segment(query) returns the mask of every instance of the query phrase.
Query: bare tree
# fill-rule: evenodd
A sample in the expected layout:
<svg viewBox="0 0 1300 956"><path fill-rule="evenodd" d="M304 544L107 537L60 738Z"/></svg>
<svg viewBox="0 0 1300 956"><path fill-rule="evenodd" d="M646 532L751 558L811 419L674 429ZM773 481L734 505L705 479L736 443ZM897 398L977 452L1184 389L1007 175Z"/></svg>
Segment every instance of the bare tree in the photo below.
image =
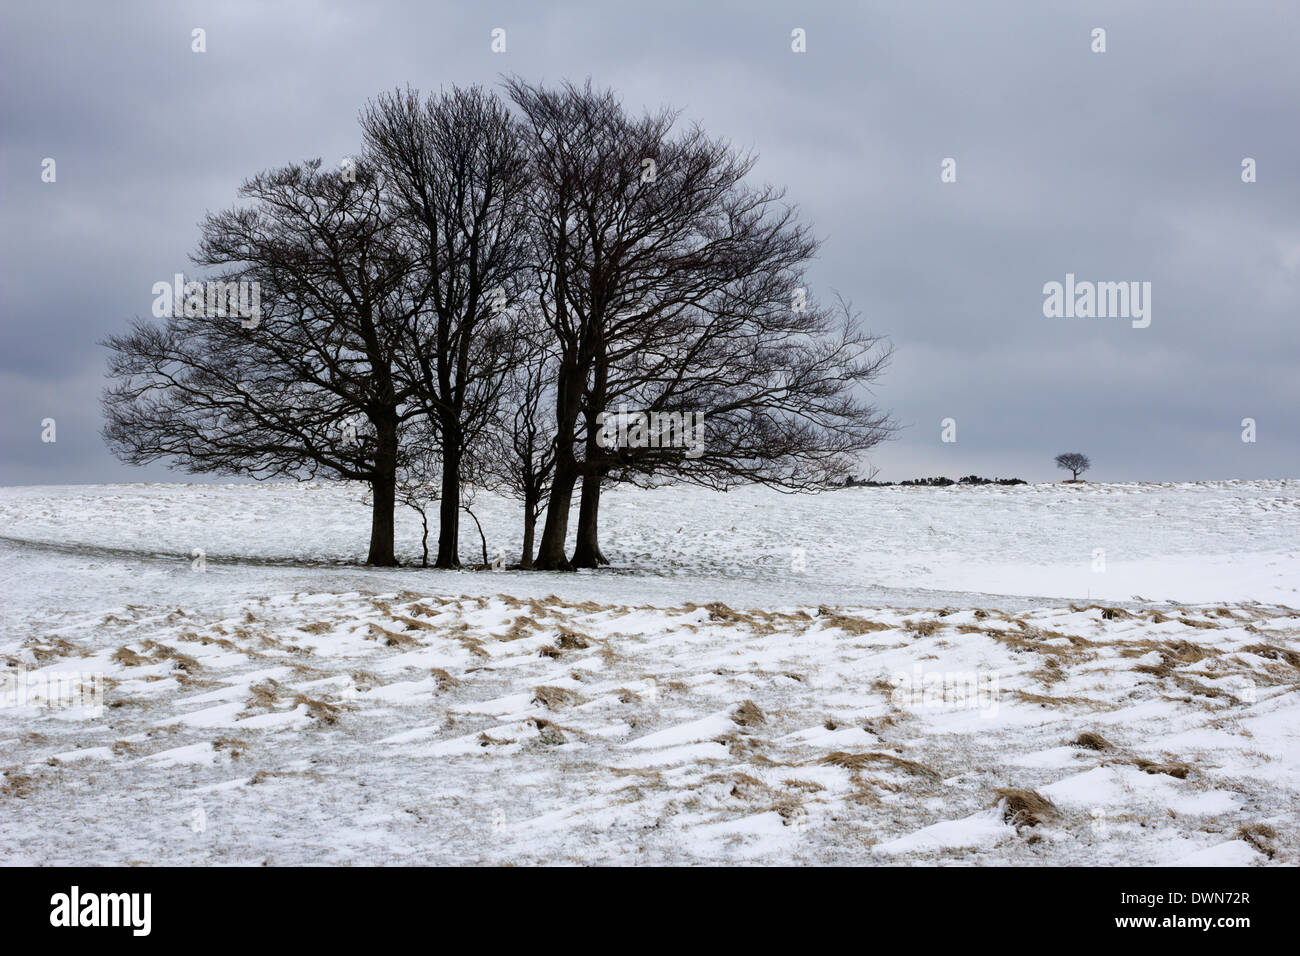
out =
<svg viewBox="0 0 1300 956"><path fill-rule="evenodd" d="M611 93L569 83L551 91L513 79L506 85L525 118L537 182L529 205L537 299L557 344L556 465L537 562L539 568L593 567L606 561L598 545L598 517L601 483L611 474L630 480L664 475L716 484L760 479L792 489L812 488L845 471L845 455L869 448L889 434L888 419L852 394L879 374L888 352L868 357L879 341L846 328L837 333L825 313L809 303L803 271L818 246L777 189L745 185L755 159L707 137L697 126L674 133L675 114L667 110L630 118ZM708 453L689 458L675 445L611 452L601 444L602 418L624 403L639 413L706 414L713 428ZM563 555L571 497L578 480L583 486L573 561Z"/></svg>
<svg viewBox="0 0 1300 956"><path fill-rule="evenodd" d="M429 513L434 503L439 501L440 483L442 468L440 449L432 423L426 418L421 418L405 430L399 453L399 463L396 487L396 501L415 511L421 520L422 531L421 544L421 567L429 567Z"/></svg>
<svg viewBox="0 0 1300 956"><path fill-rule="evenodd" d="M858 316L845 301L834 312L812 304L797 313L778 300L764 307L752 301L739 311L699 309L700 329L689 338L690 354L668 364L678 374L625 378L641 401L637 415L647 422L656 415L658 430L687 440L651 441L634 444L618 442L605 449L600 461L616 478L635 482L661 475L722 490L744 483L760 483L788 491L814 491L830 487L851 474L862 453L888 438L895 429L887 414L863 399L863 392L881 376L892 354L884 340L861 330ZM680 409L683 422L694 421L678 432L675 417Z"/></svg>
<svg viewBox="0 0 1300 956"><path fill-rule="evenodd" d="M508 304L515 298L524 263L524 205L530 185L526 157L510 113L495 95L473 86L424 99L413 89L380 96L363 111L361 123L366 142L380 163L388 190L402 212L419 253L418 263L430 291L427 314L415 327L415 339L404 355L406 372L418 402L436 424L442 464L437 568L458 567L461 466L468 450L493 420L512 360Z"/></svg>
<svg viewBox="0 0 1300 956"><path fill-rule="evenodd" d="M1089 469L1091 464L1087 456L1080 453L1062 453L1055 458L1055 463L1058 467L1072 472L1072 480L1078 480L1080 474Z"/></svg>
<svg viewBox="0 0 1300 956"><path fill-rule="evenodd" d="M514 330L517 343L516 356L498 425L487 439L493 446L484 452L493 484L499 490L523 503L523 528L520 567L525 570L533 570L536 522L541 504L548 494L556 459L554 382L556 362L548 331L535 312L521 312Z"/></svg>
<svg viewBox="0 0 1300 956"><path fill-rule="evenodd" d="M260 292L260 314L254 319L209 314L191 300L160 324L137 321L128 334L108 338L110 387L104 395L105 441L118 457L135 465L164 459L190 472L307 479L320 474L367 482L373 493L369 564L396 565L393 546L395 490L401 430L419 413L400 374L399 354L425 301L404 241L371 166L363 161L351 175L321 171L319 159L259 174L244 183L239 194L253 203L206 217L195 263L220 271L215 281L252 283Z"/></svg>

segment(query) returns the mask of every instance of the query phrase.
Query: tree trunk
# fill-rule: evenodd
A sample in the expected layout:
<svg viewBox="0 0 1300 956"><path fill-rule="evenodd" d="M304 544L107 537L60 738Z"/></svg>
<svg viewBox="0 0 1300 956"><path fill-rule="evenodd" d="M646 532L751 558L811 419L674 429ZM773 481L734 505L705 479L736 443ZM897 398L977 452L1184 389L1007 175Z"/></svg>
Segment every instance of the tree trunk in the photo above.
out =
<svg viewBox="0 0 1300 956"><path fill-rule="evenodd" d="M375 459L375 474L371 481L372 489L372 523L369 552L366 564L382 567L397 567L394 550L397 438L397 427L395 417L391 420L381 419L376 421L377 445Z"/></svg>
<svg viewBox="0 0 1300 956"><path fill-rule="evenodd" d="M534 566L533 556L537 510L537 495L531 490L525 493L524 508L524 524L523 541L520 566L522 570L532 570Z"/></svg>
<svg viewBox="0 0 1300 956"><path fill-rule="evenodd" d="M490 569L490 563L487 550L486 539L480 523L476 516L470 508L466 507L464 509L474 521L480 535L482 546L482 551L483 565L484 569Z"/></svg>
<svg viewBox="0 0 1300 956"><path fill-rule="evenodd" d="M574 361L566 357L557 372L556 407L557 424L555 464L543 533L534 565L537 570L570 571L574 568L565 556L569 515L573 491L579 475L579 471L573 448L574 437L583 380Z"/></svg>
<svg viewBox="0 0 1300 956"><path fill-rule="evenodd" d="M597 475L584 475L582 482L582 494L580 506L575 550L572 560L573 566L577 568L594 568L610 563L601 551L598 542L598 515L601 487L601 477Z"/></svg>
<svg viewBox="0 0 1300 956"><path fill-rule="evenodd" d="M543 532L534 566L537 570L568 571L574 569L565 555L568 521L572 495L578 476L576 464L570 456L558 456L556 462Z"/></svg>
<svg viewBox="0 0 1300 956"><path fill-rule="evenodd" d="M457 439L453 435L444 448L439 517L440 522L438 548L435 564L435 568L452 569L460 567L458 551L460 499L459 482L460 453Z"/></svg>

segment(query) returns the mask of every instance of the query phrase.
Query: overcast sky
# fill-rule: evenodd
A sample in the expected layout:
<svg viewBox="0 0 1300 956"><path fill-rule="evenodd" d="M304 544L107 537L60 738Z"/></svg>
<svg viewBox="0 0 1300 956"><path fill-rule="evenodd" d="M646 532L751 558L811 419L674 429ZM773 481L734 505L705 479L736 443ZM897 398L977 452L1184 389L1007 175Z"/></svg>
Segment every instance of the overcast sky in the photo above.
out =
<svg viewBox="0 0 1300 956"><path fill-rule="evenodd" d="M1300 3L1273 2L843 3L642 3L86 3L6 4L0 15L0 484L190 479L183 472L120 465L99 440L105 352L96 342L150 312L152 284L188 267L202 214L234 203L239 182L258 170L316 156L334 165L358 147L357 112L371 95L401 85L495 84L505 72L540 81L587 78L618 91L632 109L671 103L711 132L760 153L756 178L784 186L825 243L812 277L819 295L845 294L897 352L876 396L906 428L873 458L885 479L976 473L1051 480L1057 452L1089 453L1096 481L1300 477ZM1151 282L1151 325L1137 329L1125 318L1045 318L1043 286L1070 273L1082 280ZM941 183L941 161L955 159L957 182ZM1242 442L1242 418L1257 421L1257 442ZM206 53L191 52L193 28L206 30ZM1256 160L1257 182L1242 183L1243 158ZM956 420L956 442L941 442L942 419ZM492 53L492 29L505 29L506 52ZM793 29L806 30L806 53L791 51ZM56 160L56 182L41 182L44 158ZM41 442L44 418L56 420L56 442ZM1093 53L1093 28L1105 29L1106 53Z"/></svg>

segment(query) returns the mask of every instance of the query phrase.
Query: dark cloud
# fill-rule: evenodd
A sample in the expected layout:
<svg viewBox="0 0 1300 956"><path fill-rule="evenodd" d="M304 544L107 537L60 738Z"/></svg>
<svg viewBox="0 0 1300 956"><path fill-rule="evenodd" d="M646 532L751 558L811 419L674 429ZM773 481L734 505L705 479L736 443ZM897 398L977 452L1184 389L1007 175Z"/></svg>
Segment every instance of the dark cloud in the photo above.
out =
<svg viewBox="0 0 1300 956"><path fill-rule="evenodd" d="M186 266L202 213L231 203L240 180L259 169L317 155L334 164L357 145L356 112L372 94L400 85L492 84L506 71L545 81L588 76L619 91L631 107L673 104L714 133L760 152L759 177L785 186L826 241L814 277L823 293L838 289L897 347L897 361L877 394L909 428L875 458L887 477L975 472L1053 478L1052 456L1076 448L1092 455L1096 479L1184 479L1299 475L1300 235L1300 8L1256 1L1219 8L1181 3L993 4L891 2L807 11L799 4L522 4L518 5L175 3L8 5L0 15L0 190L4 227L0 242L0 483L29 483L184 478L164 470L121 467L98 441L103 352L95 343L151 308L150 285ZM1120 319L1044 319L1041 287L1072 272L1085 279L1151 281L1153 322L1139 331ZM939 443L941 418L958 420L957 444ZM1240 183L1242 157L1258 160L1259 183ZM1258 420L1258 444L1239 441L1241 418ZM957 159L958 183L940 184L939 161ZM789 52L791 28L807 29L808 53ZM1091 28L1106 28L1108 53L1089 52ZM44 156L57 159L58 183L39 181ZM508 52L492 55L489 32L506 28ZM191 28L207 30L207 53L190 53ZM42 444L40 421L57 419L58 443Z"/></svg>

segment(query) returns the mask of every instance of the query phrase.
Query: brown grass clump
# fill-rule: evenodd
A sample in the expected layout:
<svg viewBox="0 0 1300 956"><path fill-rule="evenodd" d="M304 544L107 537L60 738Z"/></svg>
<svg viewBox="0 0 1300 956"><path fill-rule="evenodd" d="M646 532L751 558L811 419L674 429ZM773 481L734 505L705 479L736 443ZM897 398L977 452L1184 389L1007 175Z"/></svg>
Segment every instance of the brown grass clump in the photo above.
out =
<svg viewBox="0 0 1300 956"><path fill-rule="evenodd" d="M42 663L61 657L82 653L76 645L58 636L52 636L43 640L34 638L24 642L24 647L29 649L38 662Z"/></svg>
<svg viewBox="0 0 1300 956"><path fill-rule="evenodd" d="M539 648L539 656L547 657L553 659L558 659L561 655L561 651L553 645L548 644Z"/></svg>
<svg viewBox="0 0 1300 956"><path fill-rule="evenodd" d="M891 629L889 625L836 612L823 606L819 608L818 619L823 621L826 628L837 628L850 635L856 636Z"/></svg>
<svg viewBox="0 0 1300 956"><path fill-rule="evenodd" d="M724 603L720 602L712 602L703 607L708 611L710 621L732 623L747 623L751 621L748 615L742 612L734 610Z"/></svg>
<svg viewBox="0 0 1300 956"><path fill-rule="evenodd" d="M334 625L328 622L321 621L317 622L299 625L296 629L309 634L319 635L332 629Z"/></svg>
<svg viewBox="0 0 1300 956"><path fill-rule="evenodd" d="M1239 653L1250 653L1267 659L1284 662L1293 668L1300 669L1300 653L1287 649L1267 644L1253 644L1240 649Z"/></svg>
<svg viewBox="0 0 1300 956"><path fill-rule="evenodd" d="M909 630L918 637L927 637L932 635L945 625L933 620L924 620L910 623Z"/></svg>
<svg viewBox="0 0 1300 956"><path fill-rule="evenodd" d="M883 737L885 728L890 727L895 725L897 721L894 715L890 714L875 718L866 720L862 724L862 729L878 737Z"/></svg>
<svg viewBox="0 0 1300 956"><path fill-rule="evenodd" d="M1032 677L1045 684L1050 684L1065 680L1067 676L1063 669L1059 659L1055 657L1049 657L1045 662L1043 667L1031 672L1028 676Z"/></svg>
<svg viewBox="0 0 1300 956"><path fill-rule="evenodd" d="M1127 619L1133 617L1133 615L1121 608L1104 606L1097 604L1077 605L1072 603L1068 606L1072 612L1077 613L1093 610L1099 611L1102 619L1106 620Z"/></svg>
<svg viewBox="0 0 1300 956"><path fill-rule="evenodd" d="M1056 707L1075 706L1090 710L1104 710L1107 706L1100 702L1086 698L1074 696L1062 697L1052 697L1015 689L1010 692L1015 699L1026 704L1036 704L1041 707Z"/></svg>
<svg viewBox="0 0 1300 956"><path fill-rule="evenodd" d="M530 636L532 631L541 629L542 625L528 615L522 614L516 617L501 639L505 641L513 641Z"/></svg>
<svg viewBox="0 0 1300 956"><path fill-rule="evenodd" d="M269 678L262 683L252 685L248 688L251 698L249 706L259 706L274 710L278 702L280 686L275 680Z"/></svg>
<svg viewBox="0 0 1300 956"><path fill-rule="evenodd" d="M141 656L129 648L124 646L115 651L111 658L115 662L125 667L133 667L145 665L149 663L148 659Z"/></svg>
<svg viewBox="0 0 1300 956"><path fill-rule="evenodd" d="M20 798L24 798L31 793L36 782L34 777L17 773L12 771L5 771L4 776L4 785L0 789L0 793Z"/></svg>
<svg viewBox="0 0 1300 956"><path fill-rule="evenodd" d="M938 772L922 764L882 752L850 753L836 751L819 759L819 763L840 767L854 771L858 771L874 766L882 766L902 771L932 780L941 779Z"/></svg>
<svg viewBox="0 0 1300 956"><path fill-rule="evenodd" d="M1012 788L995 789L995 803L1003 803L1002 817L1005 822L1017 828L1035 826L1055 819L1058 815L1057 810L1051 801L1032 790Z"/></svg>
<svg viewBox="0 0 1300 956"><path fill-rule="evenodd" d="M236 738L228 737L218 737L212 742L212 746L215 751L228 753L231 759L237 759L245 753L247 746L245 742Z"/></svg>
<svg viewBox="0 0 1300 956"><path fill-rule="evenodd" d="M301 705L307 708L309 718L324 724L329 725L336 723L340 714L340 708L336 705L320 699L315 699L300 694L295 696L294 701L295 706Z"/></svg>
<svg viewBox="0 0 1300 956"><path fill-rule="evenodd" d="M1271 859L1276 855L1278 834L1274 828L1266 824L1256 823L1242 826L1236 832L1236 838L1246 842L1259 852Z"/></svg>
<svg viewBox="0 0 1300 956"><path fill-rule="evenodd" d="M790 800L782 800L771 807L782 819L783 826L800 826L806 824L808 819L807 811L799 804Z"/></svg>
<svg viewBox="0 0 1300 956"><path fill-rule="evenodd" d="M556 644L561 650L582 649L586 649L590 647L590 639L586 636L580 633L561 628Z"/></svg>
<svg viewBox="0 0 1300 956"><path fill-rule="evenodd" d="M737 725L746 727L759 725L766 722L766 717L758 706L748 699L741 703L731 715L732 719Z"/></svg>
<svg viewBox="0 0 1300 956"><path fill-rule="evenodd" d="M405 625L404 630L408 631L415 630L437 630L436 625L415 618L400 614L393 614L391 619Z"/></svg>
<svg viewBox="0 0 1300 956"><path fill-rule="evenodd" d="M175 668L187 675L194 673L202 669L196 659L190 656L177 652L173 651L168 657Z"/></svg>
<svg viewBox="0 0 1300 956"><path fill-rule="evenodd" d="M566 737L558 726L544 718L534 717L533 722L539 733L539 742L548 746L556 746L566 743Z"/></svg>
<svg viewBox="0 0 1300 956"><path fill-rule="evenodd" d="M737 758L750 760L759 763L763 762L758 753L764 745L759 739L747 733L734 732L725 734L712 738L712 742L726 747L730 755Z"/></svg>
<svg viewBox="0 0 1300 956"><path fill-rule="evenodd" d="M1149 774L1161 774L1168 775L1177 779L1186 779L1191 769L1189 765L1177 762L1161 762L1153 761L1142 758L1132 758L1131 763L1139 769Z"/></svg>
<svg viewBox="0 0 1300 956"><path fill-rule="evenodd" d="M190 632L180 634L179 641L199 643L204 646L214 645L230 651L240 651L238 645L226 638ZM303 653L310 653L305 648Z"/></svg>
<svg viewBox="0 0 1300 956"><path fill-rule="evenodd" d="M549 686L540 686L536 688L531 702L542 705L548 709L553 710L572 705L578 701L580 697L572 691L564 688Z"/></svg>
<svg viewBox="0 0 1300 956"><path fill-rule="evenodd" d="M439 668L431 668L430 673L437 683L439 691L445 691L455 687L461 683L460 681L448 673L445 669Z"/></svg>
<svg viewBox="0 0 1300 956"><path fill-rule="evenodd" d="M1140 653L1154 649L1159 653L1162 659L1160 663L1155 665L1137 665L1133 670L1159 677L1169 677L1177 667L1196 663L1218 652L1187 641L1167 641L1147 648Z"/></svg>
<svg viewBox="0 0 1300 956"><path fill-rule="evenodd" d="M1070 743L1074 746L1097 751L1106 751L1113 750L1114 746L1102 736L1100 734L1089 732L1085 732L1078 735L1076 739Z"/></svg>
<svg viewBox="0 0 1300 956"><path fill-rule="evenodd" d="M414 638L405 634L390 631L371 622L368 626L368 633L365 639L382 639L386 646L401 648L418 646L419 642Z"/></svg>
<svg viewBox="0 0 1300 956"><path fill-rule="evenodd" d="M769 787L761 781L751 775L743 773L737 773L729 775L723 774L706 778L706 783L731 783L729 796L744 800L751 800L768 795L770 791Z"/></svg>
<svg viewBox="0 0 1300 956"><path fill-rule="evenodd" d="M182 653L167 645L150 640L144 640L141 645L145 652L149 654L155 662L164 660L169 661L178 669L187 673L192 673L201 669L196 659Z"/></svg>

